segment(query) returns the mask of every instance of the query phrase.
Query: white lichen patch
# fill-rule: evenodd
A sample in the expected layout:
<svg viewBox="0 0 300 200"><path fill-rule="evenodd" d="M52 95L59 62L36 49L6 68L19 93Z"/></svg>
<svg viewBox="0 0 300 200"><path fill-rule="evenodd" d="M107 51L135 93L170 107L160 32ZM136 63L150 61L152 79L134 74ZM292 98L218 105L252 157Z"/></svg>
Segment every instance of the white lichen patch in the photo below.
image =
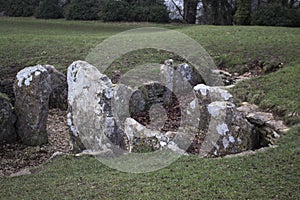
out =
<svg viewBox="0 0 300 200"><path fill-rule="evenodd" d="M104 91L106 92L104 94L107 99L110 99L114 97L114 89L112 88L110 88Z"/></svg>
<svg viewBox="0 0 300 200"><path fill-rule="evenodd" d="M196 85L194 88L195 91L200 91L203 96L206 96L207 95L207 91L209 88L209 87L203 84L198 84L200 85Z"/></svg>
<svg viewBox="0 0 300 200"><path fill-rule="evenodd" d="M227 124L223 123L224 124L219 125L216 127L218 134L219 134L223 136L225 136L228 131L229 133L229 130Z"/></svg>
<svg viewBox="0 0 300 200"><path fill-rule="evenodd" d="M67 116L67 123L70 128L72 134L76 137L78 136L78 132L76 127L74 126L72 118L72 114L70 113L68 113Z"/></svg>
<svg viewBox="0 0 300 200"><path fill-rule="evenodd" d="M195 109L196 107L196 100L193 100L190 104L190 108Z"/></svg>
<svg viewBox="0 0 300 200"><path fill-rule="evenodd" d="M232 95L226 90L220 89L220 93L222 97L222 99L223 97L225 101L226 99L226 101L230 99L231 97L232 99Z"/></svg>
<svg viewBox="0 0 300 200"><path fill-rule="evenodd" d="M228 139L224 137L222 142L223 144L224 149L227 149L229 145L229 143Z"/></svg>
<svg viewBox="0 0 300 200"><path fill-rule="evenodd" d="M31 67L27 67L25 68L19 72L18 73L16 77L18 81L18 87L22 87L23 83L24 83L25 86L29 86L31 81L33 80L33 76L39 76L42 72L46 72L47 71L43 66L39 65Z"/></svg>
<svg viewBox="0 0 300 200"><path fill-rule="evenodd" d="M229 136L229 140L232 144L233 143L235 142L235 138L233 136Z"/></svg>
<svg viewBox="0 0 300 200"><path fill-rule="evenodd" d="M215 117L219 116L221 111L226 109L226 102L213 102L209 104L207 108L208 108L208 112L214 117Z"/></svg>

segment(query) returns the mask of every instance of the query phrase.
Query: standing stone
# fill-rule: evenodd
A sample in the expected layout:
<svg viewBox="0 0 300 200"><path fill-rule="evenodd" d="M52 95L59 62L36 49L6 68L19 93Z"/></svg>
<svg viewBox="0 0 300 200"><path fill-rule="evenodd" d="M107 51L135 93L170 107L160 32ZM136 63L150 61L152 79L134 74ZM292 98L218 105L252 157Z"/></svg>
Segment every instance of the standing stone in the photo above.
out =
<svg viewBox="0 0 300 200"><path fill-rule="evenodd" d="M68 82L68 102L69 106L68 117L68 124L70 127L71 140L74 153L75 152L79 152L84 150L99 151L104 151L111 150L115 153L125 146L124 138L125 138L123 133L119 127L116 119L112 114L112 99L114 95L114 89L111 81L107 76L102 74L93 66L84 61L76 61L69 66L67 78Z"/></svg>
<svg viewBox="0 0 300 200"><path fill-rule="evenodd" d="M229 154L239 153L240 152L257 148L259 144L259 136L255 130L253 125L251 125L243 115L243 114L238 111L232 101L232 95L227 91L219 87L211 87L201 84L194 87L196 95L200 104L201 109L200 113L199 129L206 134L206 136L199 153L204 155L217 156L221 156Z"/></svg>
<svg viewBox="0 0 300 200"><path fill-rule="evenodd" d="M62 110L67 110L68 106L67 100L68 92L68 88L67 79L66 75L65 75L54 68L54 66L48 65L43 66L45 67L50 75L52 84L51 86L52 88L52 92L50 96L49 103L49 107L52 108L58 108Z"/></svg>
<svg viewBox="0 0 300 200"><path fill-rule="evenodd" d="M186 81L193 87L199 84L205 83L200 74L191 66L185 63L178 65L176 70L183 78Z"/></svg>
<svg viewBox="0 0 300 200"><path fill-rule="evenodd" d="M39 65L32 67L28 67L18 72L15 83L14 88L16 99L15 106L15 110L17 117L17 124L16 122L17 133L21 140L24 144L32 146L36 146L44 144L48 142L48 139L46 129L46 125L49 107L49 98L52 91L51 84L51 78L47 70L43 66Z"/></svg>
<svg viewBox="0 0 300 200"><path fill-rule="evenodd" d="M0 94L0 139L0 145L2 144L14 142L17 140L17 137L14 125L16 120L15 115L14 117L12 106L9 101L9 99L5 94L1 93Z"/></svg>

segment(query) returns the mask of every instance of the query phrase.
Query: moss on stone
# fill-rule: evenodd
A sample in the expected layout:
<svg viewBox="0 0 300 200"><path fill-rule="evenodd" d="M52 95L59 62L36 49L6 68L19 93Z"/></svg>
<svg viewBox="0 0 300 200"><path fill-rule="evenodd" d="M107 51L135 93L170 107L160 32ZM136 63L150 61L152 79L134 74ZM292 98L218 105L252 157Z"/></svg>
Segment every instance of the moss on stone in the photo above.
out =
<svg viewBox="0 0 300 200"><path fill-rule="evenodd" d="M10 101L10 99L7 94L3 93L0 92L0 98L4 98L5 100Z"/></svg>

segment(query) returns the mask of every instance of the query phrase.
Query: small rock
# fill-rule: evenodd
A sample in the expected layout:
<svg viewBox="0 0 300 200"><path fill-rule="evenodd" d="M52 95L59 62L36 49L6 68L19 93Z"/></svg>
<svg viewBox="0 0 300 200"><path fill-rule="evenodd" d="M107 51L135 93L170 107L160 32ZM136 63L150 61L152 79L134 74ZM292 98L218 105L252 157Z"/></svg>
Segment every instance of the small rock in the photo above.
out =
<svg viewBox="0 0 300 200"><path fill-rule="evenodd" d="M256 112L258 110L258 106L257 106L253 104L251 104L247 102L243 102L240 107L237 108L237 110L246 114L247 115L252 112Z"/></svg>
<svg viewBox="0 0 300 200"><path fill-rule="evenodd" d="M250 122L261 126L265 124L267 124L265 123L274 119L273 115L271 113L261 112L254 112L256 113L251 113L246 116L246 117Z"/></svg>

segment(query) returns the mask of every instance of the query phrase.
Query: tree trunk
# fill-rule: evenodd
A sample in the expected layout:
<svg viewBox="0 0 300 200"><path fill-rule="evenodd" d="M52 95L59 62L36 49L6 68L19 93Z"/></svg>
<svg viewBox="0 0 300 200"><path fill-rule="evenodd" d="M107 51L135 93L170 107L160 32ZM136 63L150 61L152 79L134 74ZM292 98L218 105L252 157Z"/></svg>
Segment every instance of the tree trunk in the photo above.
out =
<svg viewBox="0 0 300 200"><path fill-rule="evenodd" d="M197 11L198 0L184 0L184 19L187 23L191 24L195 24L196 23L196 19Z"/></svg>

